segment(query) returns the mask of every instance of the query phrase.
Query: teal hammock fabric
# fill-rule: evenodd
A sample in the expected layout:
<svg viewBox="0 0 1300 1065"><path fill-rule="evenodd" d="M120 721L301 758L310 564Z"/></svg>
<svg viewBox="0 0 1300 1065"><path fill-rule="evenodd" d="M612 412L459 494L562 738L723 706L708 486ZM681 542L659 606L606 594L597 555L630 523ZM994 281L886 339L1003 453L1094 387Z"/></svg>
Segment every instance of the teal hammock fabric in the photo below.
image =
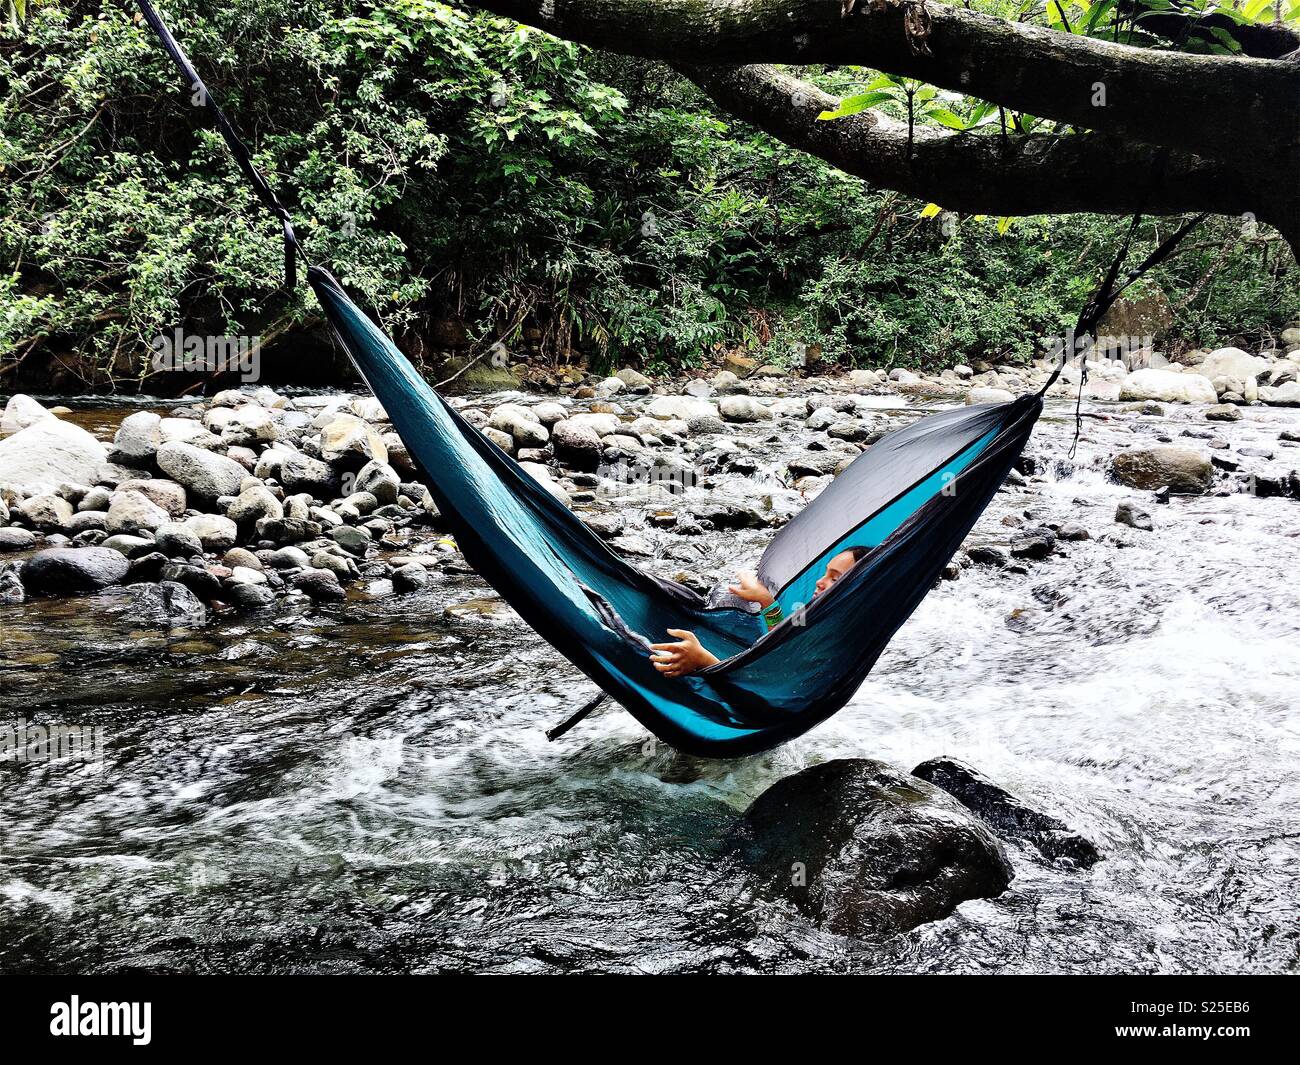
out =
<svg viewBox="0 0 1300 1065"><path fill-rule="evenodd" d="M659 738L686 752L723 758L769 749L813 727L846 705L896 632L931 588L1021 453L1042 408L1041 392L1006 403L961 408L930 416L886 436L859 457L772 539L758 566L787 619L769 632L747 608L713 605L683 585L650 575L626 563L553 496L442 399L326 269L311 265L307 278L343 348L384 407L468 561L539 634ZM199 88L240 166L283 229L290 286L296 258L304 257L284 208L149 1L140 0L141 10L186 79L187 92ZM691 629L722 662L684 678L667 678L652 667L648 644L664 640L669 628ZM812 595L828 560L849 545L871 549L824 593Z"/></svg>

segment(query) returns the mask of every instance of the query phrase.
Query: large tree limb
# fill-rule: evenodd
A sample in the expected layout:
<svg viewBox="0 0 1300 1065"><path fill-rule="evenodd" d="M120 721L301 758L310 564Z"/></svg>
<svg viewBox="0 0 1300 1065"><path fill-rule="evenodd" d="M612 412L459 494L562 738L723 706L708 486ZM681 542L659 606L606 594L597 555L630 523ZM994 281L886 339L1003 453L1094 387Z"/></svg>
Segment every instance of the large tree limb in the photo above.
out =
<svg viewBox="0 0 1300 1065"><path fill-rule="evenodd" d="M1231 213L1258 212L1258 193L1223 164L1182 152L1123 142L1100 134L1011 136L960 134L917 126L910 143L907 124L873 111L834 121L819 121L817 115L836 106L839 100L770 66L679 67L725 110L792 145L872 182L956 211L1011 215L1078 212L1167 214L1203 210Z"/></svg>
<svg viewBox="0 0 1300 1065"><path fill-rule="evenodd" d="M1300 140L1300 61L1158 52L1035 27L936 3L926 5L931 25L925 49L912 46L903 23L912 0L473 0L477 5L577 41L628 54L694 64L807 63L857 64L920 80L1044 118L1214 158L1237 159L1249 152L1259 165L1294 165ZM1096 106L1098 86L1105 86L1105 106Z"/></svg>

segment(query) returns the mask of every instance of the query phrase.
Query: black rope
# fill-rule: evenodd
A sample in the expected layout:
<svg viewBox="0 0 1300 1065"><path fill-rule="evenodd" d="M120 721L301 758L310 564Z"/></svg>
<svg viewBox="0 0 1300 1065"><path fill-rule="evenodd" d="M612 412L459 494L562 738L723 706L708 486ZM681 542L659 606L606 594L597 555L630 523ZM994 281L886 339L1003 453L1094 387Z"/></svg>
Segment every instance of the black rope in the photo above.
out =
<svg viewBox="0 0 1300 1065"><path fill-rule="evenodd" d="M143 16L158 37L171 58L186 79L191 92L198 94L200 103L211 112L215 126L227 144L240 168L253 187L258 197L267 208L281 223L285 249L285 266L286 288L291 291L296 287L296 259L301 256L304 262L310 264L295 234L290 215L265 177L255 164L247 147L240 138L167 26L149 0L137 0Z"/></svg>
<svg viewBox="0 0 1300 1065"><path fill-rule="evenodd" d="M557 725L546 731L546 735L549 741L554 741L566 733L593 712L609 698L608 694L602 693Z"/></svg>

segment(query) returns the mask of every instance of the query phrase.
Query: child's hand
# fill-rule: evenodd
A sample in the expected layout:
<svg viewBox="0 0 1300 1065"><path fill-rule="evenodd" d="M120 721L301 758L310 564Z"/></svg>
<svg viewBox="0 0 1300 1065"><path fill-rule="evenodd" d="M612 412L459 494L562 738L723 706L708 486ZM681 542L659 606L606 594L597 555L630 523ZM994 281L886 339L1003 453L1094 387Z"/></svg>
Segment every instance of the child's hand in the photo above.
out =
<svg viewBox="0 0 1300 1065"><path fill-rule="evenodd" d="M655 644L651 645L656 654L650 656L653 665L660 673L673 678L680 677L711 665L717 664L719 660L702 646L693 632L686 630L668 629L668 635L679 637L679 642Z"/></svg>
<svg viewBox="0 0 1300 1065"><path fill-rule="evenodd" d="M773 604L774 598L768 590L758 579L755 573L748 571L741 571L738 575L738 584L729 587L729 591L741 599L759 604L760 608L765 609Z"/></svg>

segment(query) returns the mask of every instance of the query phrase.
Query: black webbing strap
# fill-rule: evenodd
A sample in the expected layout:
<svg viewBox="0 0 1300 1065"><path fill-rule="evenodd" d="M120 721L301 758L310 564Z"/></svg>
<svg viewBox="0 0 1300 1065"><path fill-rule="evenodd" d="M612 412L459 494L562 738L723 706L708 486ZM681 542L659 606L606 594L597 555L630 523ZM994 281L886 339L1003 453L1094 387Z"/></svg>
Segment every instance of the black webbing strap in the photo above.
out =
<svg viewBox="0 0 1300 1065"><path fill-rule="evenodd" d="M186 79L191 92L198 95L198 101L211 112L216 127L226 142L239 166L252 185L260 200L281 223L285 248L285 266L286 286L291 292L296 286L296 258L301 255L306 263L306 257L294 232L290 215L264 176L254 163L247 147L238 135L153 5L147 0L137 0L145 19L157 35L173 61Z"/></svg>

